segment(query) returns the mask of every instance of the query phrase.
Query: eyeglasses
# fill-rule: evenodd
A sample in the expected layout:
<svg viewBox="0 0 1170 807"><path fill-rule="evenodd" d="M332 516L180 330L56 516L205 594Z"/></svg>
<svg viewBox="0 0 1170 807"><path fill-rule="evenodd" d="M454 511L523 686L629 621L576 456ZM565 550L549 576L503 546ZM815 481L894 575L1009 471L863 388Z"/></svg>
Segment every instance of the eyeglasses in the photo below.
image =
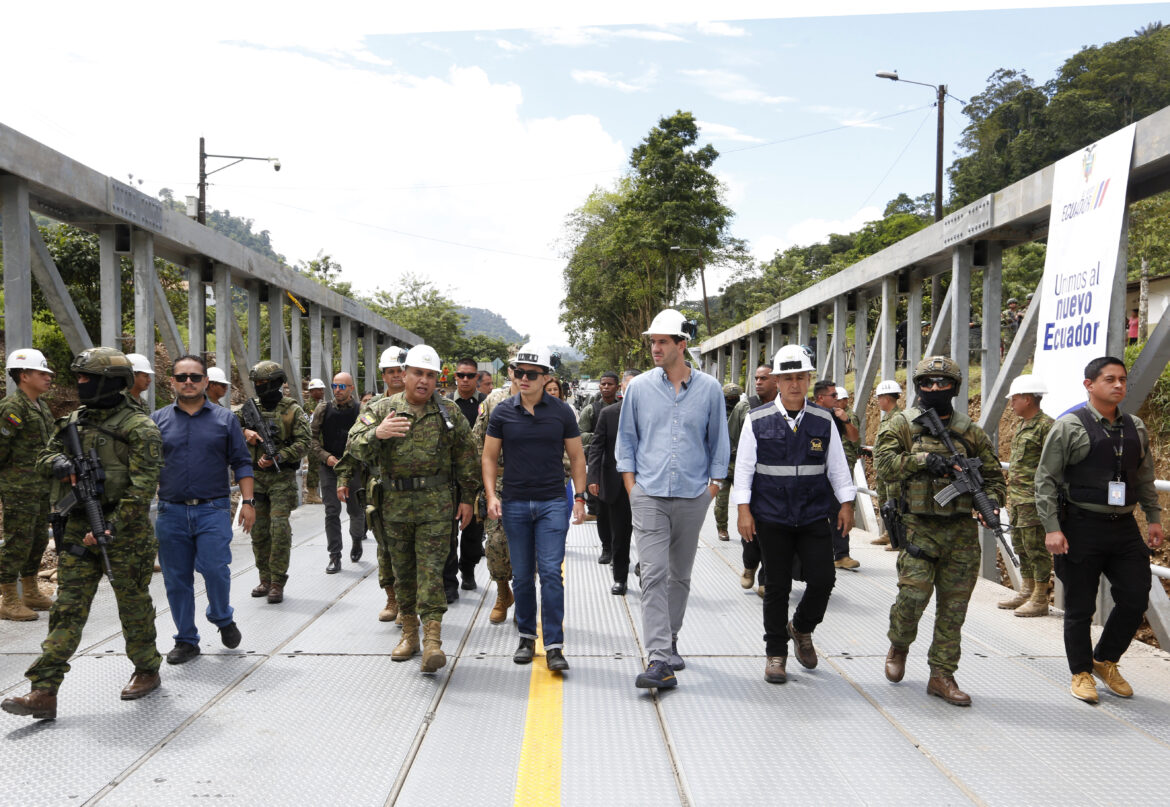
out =
<svg viewBox="0 0 1170 807"><path fill-rule="evenodd" d="M478 372L464 373L466 372L456 372L455 376L460 379L473 379L478 376Z"/></svg>
<svg viewBox="0 0 1170 807"><path fill-rule="evenodd" d="M924 390L933 389L945 390L951 388L954 384L953 379L947 377L935 376L928 376L918 380L917 384L919 388Z"/></svg>
<svg viewBox="0 0 1170 807"><path fill-rule="evenodd" d="M514 369L513 372L517 380L523 379L532 380L536 380L545 374L543 370L528 370Z"/></svg>
<svg viewBox="0 0 1170 807"><path fill-rule="evenodd" d="M332 388L336 390L342 390L347 389L349 385L344 383L340 384L336 383L332 383Z"/></svg>
<svg viewBox="0 0 1170 807"><path fill-rule="evenodd" d="M202 381L205 377L205 375L201 373L176 373L173 377L177 382L181 383L192 382L197 383Z"/></svg>

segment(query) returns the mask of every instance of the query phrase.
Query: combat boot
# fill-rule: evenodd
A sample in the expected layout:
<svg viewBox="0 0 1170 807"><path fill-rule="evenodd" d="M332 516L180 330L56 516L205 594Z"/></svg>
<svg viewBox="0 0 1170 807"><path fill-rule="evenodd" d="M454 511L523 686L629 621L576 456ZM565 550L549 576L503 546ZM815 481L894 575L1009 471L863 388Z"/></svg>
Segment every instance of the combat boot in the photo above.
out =
<svg viewBox="0 0 1170 807"><path fill-rule="evenodd" d="M0 705L3 711L16 715L33 717L35 719L55 719L57 708L57 696L55 690L45 689L32 689L27 696L6 698Z"/></svg>
<svg viewBox="0 0 1170 807"><path fill-rule="evenodd" d="M270 604L280 604L283 600L283 584L274 582L271 582L269 586L267 594L267 602Z"/></svg>
<svg viewBox="0 0 1170 807"><path fill-rule="evenodd" d="M890 540L888 534L883 533L879 538L870 541L871 545L887 546L890 544Z"/></svg>
<svg viewBox="0 0 1170 807"><path fill-rule="evenodd" d="M420 670L425 673L433 673L446 665L447 659L441 647L441 622L437 620L430 620L424 626L423 650Z"/></svg>
<svg viewBox="0 0 1170 807"><path fill-rule="evenodd" d="M42 611L49 610L53 603L52 598L45 596L40 590L37 575L30 576L21 578L23 604L34 611Z"/></svg>
<svg viewBox="0 0 1170 807"><path fill-rule="evenodd" d="M927 691L928 695L938 696L950 704L958 706L971 706L971 697L960 690L953 676L937 672L932 670L928 683Z"/></svg>
<svg viewBox="0 0 1170 807"><path fill-rule="evenodd" d="M420 650L418 630L419 626L419 619L416 614L400 614L402 621L402 638L396 647L392 650L391 657L393 661L406 661Z"/></svg>
<svg viewBox="0 0 1170 807"><path fill-rule="evenodd" d="M1029 599L1014 610L1014 615L1020 617L1037 617L1047 615L1049 611L1049 594L1051 587L1051 581L1036 582L1034 589Z"/></svg>
<svg viewBox="0 0 1170 807"><path fill-rule="evenodd" d="M1007 599L1002 600L997 603L998 608L1006 610L1014 610L1019 608L1027 602L1034 592L1035 586L1035 581L1031 578L1022 578L1020 590Z"/></svg>
<svg viewBox="0 0 1170 807"><path fill-rule="evenodd" d="M27 607L22 601L18 592L16 583L5 583L0 585L0 619L16 621L31 621L39 619L37 613Z"/></svg>
<svg viewBox="0 0 1170 807"><path fill-rule="evenodd" d="M270 581L263 579L261 579L258 585L251 590L251 596L257 598L267 596L271 585Z"/></svg>
<svg viewBox="0 0 1170 807"><path fill-rule="evenodd" d="M317 489L315 488L306 488L303 500L305 504L322 504L323 501Z"/></svg>
<svg viewBox="0 0 1170 807"><path fill-rule="evenodd" d="M905 665L908 652L908 648L901 648L892 644L889 649L885 663L885 675L888 680L895 683L899 682L903 679L905 672Z"/></svg>
<svg viewBox="0 0 1170 807"><path fill-rule="evenodd" d="M388 586L384 589L387 595L387 601L385 606L380 612L378 617L379 621L385 622L394 621L398 616L399 608L397 603L395 590L393 586Z"/></svg>
<svg viewBox="0 0 1170 807"><path fill-rule="evenodd" d="M488 618L492 624L499 624L505 621L509 607L514 603L514 597L507 581L497 581L497 600Z"/></svg>

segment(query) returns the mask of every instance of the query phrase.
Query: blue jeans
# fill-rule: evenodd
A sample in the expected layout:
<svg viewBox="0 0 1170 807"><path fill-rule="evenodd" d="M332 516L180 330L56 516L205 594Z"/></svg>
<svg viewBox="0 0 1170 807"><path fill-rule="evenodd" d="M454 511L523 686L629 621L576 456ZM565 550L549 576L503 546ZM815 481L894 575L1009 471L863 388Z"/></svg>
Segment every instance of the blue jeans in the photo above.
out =
<svg viewBox="0 0 1170 807"><path fill-rule="evenodd" d="M513 588L515 599L515 614L520 637L536 639L536 573L540 574L541 592L541 624L545 649L561 648L563 644L564 593L562 573L567 531L566 499L558 498L545 501L505 499L502 503L502 521L507 538L513 574Z"/></svg>
<svg viewBox="0 0 1170 807"><path fill-rule="evenodd" d="M232 623L234 611L230 604L231 525L230 498L224 497L192 506L159 500L155 528L159 546L159 562L162 570L167 597L177 630L174 636L175 641L198 645L201 639L194 620L194 571L199 571L203 575L208 601L206 617L214 626L223 627Z"/></svg>

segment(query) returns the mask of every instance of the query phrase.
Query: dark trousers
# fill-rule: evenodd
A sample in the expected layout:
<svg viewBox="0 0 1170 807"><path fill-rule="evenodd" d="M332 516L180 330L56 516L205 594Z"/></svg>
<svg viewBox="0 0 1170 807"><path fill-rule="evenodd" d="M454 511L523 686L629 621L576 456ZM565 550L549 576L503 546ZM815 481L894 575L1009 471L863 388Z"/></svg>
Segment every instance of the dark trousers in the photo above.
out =
<svg viewBox="0 0 1170 807"><path fill-rule="evenodd" d="M483 524L474 519L456 536L453 531L450 543L450 547L444 567L444 586L447 592L457 591L459 584L458 572L465 579L473 579L475 567L483 556L483 543L484 535Z"/></svg>
<svg viewBox="0 0 1170 807"><path fill-rule="evenodd" d="M842 534L837 527L837 522L838 512L834 512L829 521L829 527L832 538L833 557L834 561L844 558L849 556L850 546L849 534Z"/></svg>
<svg viewBox="0 0 1170 807"><path fill-rule="evenodd" d="M612 553L612 571L615 582L626 582L629 573L630 551L632 531L632 518L629 498L623 486L617 497L610 503L598 500L600 511L598 516L599 532L602 521L601 513L605 513L605 523L608 529L608 537L602 536L603 547L609 548Z"/></svg>
<svg viewBox="0 0 1170 807"><path fill-rule="evenodd" d="M763 566L759 540L745 541L741 538L743 566L747 570L754 570L759 569L757 580L758 584L766 586L765 571Z"/></svg>
<svg viewBox="0 0 1170 807"><path fill-rule="evenodd" d="M1054 569L1065 588L1064 641L1071 674L1092 672L1092 660L1117 662L1128 647L1140 625L1148 605L1151 577L1149 566L1150 553L1132 516L1114 521L1071 514L1063 520L1061 526L1069 545L1068 555L1054 555ZM1099 579L1102 574L1108 579L1115 606L1107 620L1096 648L1092 647L1090 627L1095 610Z"/></svg>
<svg viewBox="0 0 1170 807"><path fill-rule="evenodd" d="M759 544L763 563L766 568L788 570L792 568L794 557L799 557L806 585L805 591L792 617L793 626L798 632L811 633L823 619L835 581L835 571L828 519L794 527L756 521L756 540ZM787 656L789 595L791 591L791 576L786 573L777 575L777 580L768 580L763 604L766 651L768 656Z"/></svg>
<svg viewBox="0 0 1170 807"><path fill-rule="evenodd" d="M321 496L325 506L325 528L328 553L332 556L341 554L343 547L340 520L342 504L337 497L337 477L335 469L319 462L319 476ZM355 469L349 487L350 494L344 505L349 518L349 531L352 542L356 545L363 540L366 531L364 507L360 503L359 492L363 489L364 481L361 469Z"/></svg>
<svg viewBox="0 0 1170 807"><path fill-rule="evenodd" d="M613 548L612 542L613 530L611 519L610 505L599 498L596 501L596 525L603 552L612 552ZM628 512L628 497L623 494L626 499L626 507ZM628 553L628 542L627 544L627 555Z"/></svg>

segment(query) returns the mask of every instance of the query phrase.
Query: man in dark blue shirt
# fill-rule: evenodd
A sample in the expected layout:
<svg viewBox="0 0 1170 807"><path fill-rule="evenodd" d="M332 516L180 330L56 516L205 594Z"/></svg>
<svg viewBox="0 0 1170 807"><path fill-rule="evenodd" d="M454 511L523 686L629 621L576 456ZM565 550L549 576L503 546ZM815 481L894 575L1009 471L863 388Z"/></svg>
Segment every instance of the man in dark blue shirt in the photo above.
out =
<svg viewBox="0 0 1170 807"><path fill-rule="evenodd" d="M151 416L162 434L165 465L160 476L158 514L155 526L167 597L176 627L175 646L167 655L168 664L181 664L200 654L200 637L194 621L194 571L197 567L204 577L208 601L206 618L218 627L224 646L235 649L242 640L230 604L231 523L228 468L233 469L242 497L239 522L248 533L255 518L251 459L239 422L229 409L211 404L204 395L208 382L205 360L188 354L175 360L172 371L176 402L154 412Z"/></svg>
<svg viewBox="0 0 1170 807"><path fill-rule="evenodd" d="M535 577L539 570L541 589L541 616L547 668L555 672L569 669L563 654L564 589L561 568L563 564L568 522L564 483L563 455L568 453L576 493L573 508L574 523L583 523L586 465L577 421L570 406L543 391L553 367L548 348L530 344L521 348L513 362L514 381L521 393L499 404L491 413L484 444L482 468L489 519L502 519L508 542L520 643L512 660L522 665L534 659L537 615ZM501 447L507 459L504 470L504 502L496 496L496 483Z"/></svg>

